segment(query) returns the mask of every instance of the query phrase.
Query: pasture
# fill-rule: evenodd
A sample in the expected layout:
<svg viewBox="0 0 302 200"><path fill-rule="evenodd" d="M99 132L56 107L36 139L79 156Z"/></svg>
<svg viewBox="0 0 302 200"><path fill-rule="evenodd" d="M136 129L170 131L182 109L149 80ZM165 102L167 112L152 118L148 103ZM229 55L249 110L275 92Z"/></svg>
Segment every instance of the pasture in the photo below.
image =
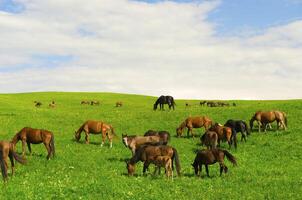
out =
<svg viewBox="0 0 302 200"><path fill-rule="evenodd" d="M55 134L56 157L47 162L46 157L47 153L43 144L32 145L33 155L29 155L26 148L28 162L26 166L16 164L15 175L11 178L9 166L9 179L7 184L1 183L0 195L2 199L300 199L302 194L302 134L301 130L302 116L302 100L274 101L229 101L237 103L237 107L205 107L199 106L199 101L187 100L176 100L175 111L169 111L166 104L165 111L153 111L153 107L156 97L106 93L28 93L24 94L0 94L0 140L10 140L22 128L26 126L51 130ZM219 177L219 164L209 166L210 178L206 178L204 167L202 173L202 178L193 176L194 171L191 165L195 157L195 149L201 149L199 137L204 129L194 130L198 137L194 139L190 138L176 138L176 128L187 116L205 115L220 123L224 124L229 119L238 119L249 120L256 110L267 110L275 109L285 111L288 117L288 131L269 131L265 133L252 132L246 143L240 142L242 135L238 134L238 149L231 148L230 152L237 158L238 167L234 167L230 162L225 159L225 164L229 167L229 172ZM142 162L137 165L135 176L128 177L124 159L131 157L131 152L123 144L121 140L122 133L142 135L149 129L170 131L172 137L170 144L178 150L182 169L182 177L174 177L173 181L166 179L163 173L155 178L152 174L155 167L151 166L147 176L142 176ZM113 148L110 150L108 141L101 147L101 135L90 135L90 145L85 145L83 133L79 144L74 139L74 133L86 119L103 120L113 126L118 137L113 140ZM100 100L100 106L80 105L81 101L91 99ZM44 103L39 109L34 106L34 100ZM48 104L53 100L57 103L55 108L49 108ZM123 107L116 107L116 101L123 101ZM21 154L21 141L17 145L17 152ZM222 143L222 147L228 149L227 143ZM189 107L185 107L185 102L191 103ZM272 128L276 128L275 122Z"/></svg>

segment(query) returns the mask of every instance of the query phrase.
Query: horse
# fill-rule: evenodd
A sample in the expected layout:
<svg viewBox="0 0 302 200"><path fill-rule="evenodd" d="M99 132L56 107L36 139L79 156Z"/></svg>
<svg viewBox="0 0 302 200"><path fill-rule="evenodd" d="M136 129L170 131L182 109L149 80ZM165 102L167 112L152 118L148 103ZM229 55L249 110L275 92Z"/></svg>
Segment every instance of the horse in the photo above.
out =
<svg viewBox="0 0 302 200"><path fill-rule="evenodd" d="M160 104L160 110L164 110L164 104L168 104L169 106L170 111L172 107L174 111L175 107L175 105L176 105L173 97L171 96L165 96L161 95L156 101L153 107L154 110L158 109L157 108L158 104Z"/></svg>
<svg viewBox="0 0 302 200"><path fill-rule="evenodd" d="M75 131L75 137L76 141L78 141L80 140L82 131L86 132L85 133L85 143L88 144L89 144L89 134L102 134L102 140L101 147L103 146L106 138L106 136L110 143L110 148L112 148L112 140L115 135L116 137L114 130L112 126L101 121L87 120L87 121L83 123L77 131Z"/></svg>
<svg viewBox="0 0 302 200"><path fill-rule="evenodd" d="M116 107L122 107L123 103L121 101L117 101L119 102L116 102Z"/></svg>
<svg viewBox="0 0 302 200"><path fill-rule="evenodd" d="M170 133L167 131L159 131L149 130L143 135L146 136L158 136L162 139L162 143L163 145L167 145L168 141L169 143L170 137Z"/></svg>
<svg viewBox="0 0 302 200"><path fill-rule="evenodd" d="M189 133L191 133L192 137L194 137L193 130L191 129L196 128L198 128L205 127L206 131L212 124L212 120L209 118L205 116L197 116L195 117L188 117L185 121L181 123L179 127L176 129L177 137L180 137L182 134L184 129L187 128L187 137L189 137Z"/></svg>
<svg viewBox="0 0 302 200"><path fill-rule="evenodd" d="M218 137L217 133L213 131L207 131L201 136L200 141L201 139L201 144L206 146L208 150L209 149L213 149L217 147Z"/></svg>
<svg viewBox="0 0 302 200"><path fill-rule="evenodd" d="M36 108L37 106L37 108L43 105L42 104L42 103L38 101L34 101L35 105Z"/></svg>
<svg viewBox="0 0 302 200"><path fill-rule="evenodd" d="M91 102L83 100L82 102L81 100L81 105L87 104L91 104L89 103Z"/></svg>
<svg viewBox="0 0 302 200"><path fill-rule="evenodd" d="M200 101L200 106L204 106L205 105L207 101Z"/></svg>
<svg viewBox="0 0 302 200"><path fill-rule="evenodd" d="M229 146L230 149L232 144L232 139L234 142L234 147L237 148L237 142L236 135L232 134L232 129L228 127L223 126L217 123L216 123L211 127L208 129L211 131L213 131L217 133L218 137L218 146L220 146L220 142L221 140L225 141L226 140L228 142Z"/></svg>
<svg viewBox="0 0 302 200"><path fill-rule="evenodd" d="M252 132L254 120L255 121L257 121L258 125L258 131L259 133L262 126L264 132L266 132L267 125L275 121L277 121L277 129L278 131L281 126L285 131L287 128L287 118L286 113L279 111L270 111L266 112L262 111L257 111L253 116L250 121L250 127Z"/></svg>
<svg viewBox="0 0 302 200"><path fill-rule="evenodd" d="M12 138L11 143L15 146L18 142L20 139L22 142L22 155L24 159L25 157L25 145L27 142L28 149L31 155L32 152L31 149L31 144L38 144L43 143L45 146L47 150L48 154L46 158L49 160L51 156L55 157L55 155L54 134L50 131L42 129L36 129L28 127L24 127Z"/></svg>
<svg viewBox="0 0 302 200"><path fill-rule="evenodd" d="M177 174L180 176L180 172L181 168L178 154L176 149L170 146L162 145L144 145L137 149L137 150L130 160L126 162L127 165L128 175L133 175L135 171L135 164L140 161L144 162L143 173L144 175L148 168L151 163L155 160L157 156L166 156L170 157L170 159L175 162ZM174 168L173 166L173 161L172 163L172 169Z"/></svg>
<svg viewBox="0 0 302 200"><path fill-rule="evenodd" d="M98 101L92 101L91 100L90 105L99 105L101 103Z"/></svg>
<svg viewBox="0 0 302 200"><path fill-rule="evenodd" d="M196 176L200 175L201 177L202 165L205 165L206 171L207 176L209 177L209 174L208 165L216 164L214 163L218 162L220 166L220 175L221 177L223 170L226 174L228 170L228 169L226 165L224 163L224 157L226 156L229 161L233 163L234 166L237 165L236 158L230 153L226 150L221 149L217 148L219 149L202 150L198 151L192 165L194 167L194 171Z"/></svg>
<svg viewBox="0 0 302 200"><path fill-rule="evenodd" d="M133 155L134 155L136 150L142 145L149 144L160 144L162 145L167 144L167 141L163 139L158 135L150 136L139 136L133 135L129 136L126 134L122 134L122 140L123 144L131 150L132 154Z"/></svg>
<svg viewBox="0 0 302 200"><path fill-rule="evenodd" d="M0 141L0 162L1 170L4 182L5 181L7 181L8 175L8 171L7 173L8 168L8 164L7 161L8 157L9 157L11 164L12 175L14 175L14 169L15 165L14 160L22 164L26 164L26 160L21 157L15 152L14 147L12 143L7 141Z"/></svg>
<svg viewBox="0 0 302 200"><path fill-rule="evenodd" d="M56 106L54 101L52 101L49 105L50 108L55 108L55 106Z"/></svg>
<svg viewBox="0 0 302 200"><path fill-rule="evenodd" d="M236 132L241 132L242 138L241 136L241 141L243 141L243 139L246 143L246 136L249 135L250 135L250 131L246 122L242 120L233 120L231 119L229 120L223 125L229 127L232 129L232 134L235 135L238 133Z"/></svg>
<svg viewBox="0 0 302 200"><path fill-rule="evenodd" d="M156 167L154 172L154 176L157 172L160 173L160 168L163 167L164 167L166 172L166 176L169 178L170 177L172 177L173 180L172 160L169 156L156 156L154 160L151 161Z"/></svg>

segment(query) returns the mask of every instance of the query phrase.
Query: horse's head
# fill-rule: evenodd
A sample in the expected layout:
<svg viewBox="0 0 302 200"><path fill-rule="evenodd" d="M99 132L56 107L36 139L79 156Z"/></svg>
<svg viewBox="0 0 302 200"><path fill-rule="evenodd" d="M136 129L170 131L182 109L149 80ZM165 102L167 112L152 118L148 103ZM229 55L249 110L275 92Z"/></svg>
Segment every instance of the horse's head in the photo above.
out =
<svg viewBox="0 0 302 200"><path fill-rule="evenodd" d="M198 175L199 168L198 170L199 166L198 168L198 163L194 162L194 163L190 165L192 165L194 169L195 175Z"/></svg>
<svg viewBox="0 0 302 200"><path fill-rule="evenodd" d="M250 121L250 129L252 132L254 119L255 118L251 118ZM248 130L248 127L247 128Z"/></svg>
<svg viewBox="0 0 302 200"><path fill-rule="evenodd" d="M158 109L157 108L157 104L154 104L153 109L154 110Z"/></svg>
<svg viewBox="0 0 302 200"><path fill-rule="evenodd" d="M129 176L133 176L133 175L135 171L135 164L131 164L130 162L126 162L127 166L128 174Z"/></svg>
<svg viewBox="0 0 302 200"><path fill-rule="evenodd" d="M75 137L76 141L79 141L81 137L80 133L76 131L75 132Z"/></svg>
<svg viewBox="0 0 302 200"><path fill-rule="evenodd" d="M122 141L125 146L128 147L128 138L127 134L122 134Z"/></svg>
<svg viewBox="0 0 302 200"><path fill-rule="evenodd" d="M179 127L175 129L177 130L176 131L177 137L180 137L182 135L183 129L180 127Z"/></svg>

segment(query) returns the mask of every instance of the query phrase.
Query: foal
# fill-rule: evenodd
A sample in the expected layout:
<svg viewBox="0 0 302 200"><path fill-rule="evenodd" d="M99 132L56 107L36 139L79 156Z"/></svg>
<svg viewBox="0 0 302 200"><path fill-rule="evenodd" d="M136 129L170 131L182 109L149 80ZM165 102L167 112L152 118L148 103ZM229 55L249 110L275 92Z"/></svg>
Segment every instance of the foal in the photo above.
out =
<svg viewBox="0 0 302 200"><path fill-rule="evenodd" d="M154 160L150 161L156 166L154 173L154 175L158 172L156 171L160 172L160 168L163 167L165 168L166 174L166 175L168 178L171 177L173 181L173 175L172 164L172 160L170 156L156 156Z"/></svg>

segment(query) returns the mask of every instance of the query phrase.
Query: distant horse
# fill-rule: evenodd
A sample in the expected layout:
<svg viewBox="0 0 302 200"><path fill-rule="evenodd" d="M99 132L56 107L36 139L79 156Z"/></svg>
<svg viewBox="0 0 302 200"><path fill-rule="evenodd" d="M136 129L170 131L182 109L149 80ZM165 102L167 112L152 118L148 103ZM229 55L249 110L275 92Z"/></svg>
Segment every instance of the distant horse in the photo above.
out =
<svg viewBox="0 0 302 200"><path fill-rule="evenodd" d="M117 101L119 102L116 102L116 107L122 107L123 103L121 101Z"/></svg>
<svg viewBox="0 0 302 200"><path fill-rule="evenodd" d="M204 150L198 151L194 161L192 165L194 167L195 175L201 175L202 167L202 165L205 165L207 175L209 178L209 174L208 165L216 164L214 163L218 162L220 166L220 175L221 177L223 170L226 174L228 170L228 169L224 163L224 157L226 156L229 161L233 163L233 165L237 165L236 160L236 158L230 153L226 150L218 149L212 149L208 150Z"/></svg>
<svg viewBox="0 0 302 200"><path fill-rule="evenodd" d="M49 160L52 154L53 158L55 156L55 152L54 137L53 133L47 130L39 129L35 129L28 127L24 127L14 136L11 142L15 146L18 142L20 139L22 142L22 156L25 157L25 145L27 142L28 149L31 155L32 152L30 143L31 144L38 144L42 143L44 144L46 148L48 153L47 158Z"/></svg>
<svg viewBox="0 0 302 200"><path fill-rule="evenodd" d="M153 108L155 111L157 108L158 104L160 104L160 110L164 110L164 104L168 104L170 110L172 106L173 110L175 109L175 105L176 105L173 97L171 96L163 96L163 95L159 97L156 101Z"/></svg>
<svg viewBox="0 0 302 200"><path fill-rule="evenodd" d="M170 137L170 133L167 131L159 131L149 130L143 135L146 136L158 136L162 139L162 143L163 145L167 145L168 141L169 143Z"/></svg>
<svg viewBox="0 0 302 200"><path fill-rule="evenodd" d="M218 140L218 136L216 132L212 131L206 131L205 134L202 135L200 139L201 140L201 144L206 146L208 150L209 149L215 149L217 146Z"/></svg>
<svg viewBox="0 0 302 200"><path fill-rule="evenodd" d="M205 105L207 101L200 101L200 106L204 106Z"/></svg>
<svg viewBox="0 0 302 200"><path fill-rule="evenodd" d="M223 125L229 127L232 129L232 134L235 135L238 133L236 132L241 132L242 137L241 138L241 142L244 138L244 141L246 141L246 136L249 135L250 135L250 131L246 122L242 120L233 120L231 119L229 120Z"/></svg>
<svg viewBox="0 0 302 200"><path fill-rule="evenodd" d="M75 137L76 141L78 141L80 140L82 131L86 132L85 133L85 138L86 144L89 144L89 134L102 134L102 141L101 146L103 146L106 138L106 136L110 143L110 148L112 148L112 140L115 135L116 137L114 130L112 126L101 121L87 120L89 121L84 122L80 128L76 131L75 132Z"/></svg>
<svg viewBox="0 0 302 200"><path fill-rule="evenodd" d="M39 107L42 106L42 103L38 101L34 101L35 105L35 107Z"/></svg>
<svg viewBox="0 0 302 200"><path fill-rule="evenodd" d="M126 134L122 134L122 140L123 144L131 150L132 154L133 155L134 155L136 150L141 146L147 144L167 144L167 141L162 138L158 135L150 136L137 136L135 135L129 136Z"/></svg>
<svg viewBox="0 0 302 200"><path fill-rule="evenodd" d="M193 128L198 128L205 127L206 131L212 124L212 120L209 118L205 116L198 116L196 117L189 117L183 122L180 125L176 130L177 135L178 137L182 136L183 131L186 127L188 129L187 132L187 137L189 137L189 133L191 133L192 137L194 137L193 130Z"/></svg>
<svg viewBox="0 0 302 200"><path fill-rule="evenodd" d="M166 172L166 176L169 178L170 177L172 177L173 180L173 175L172 162L172 158L171 160L170 156L156 156L154 160L150 161L156 166L154 173L154 175L158 172L156 171L160 172L160 168L163 167L164 167Z"/></svg>
<svg viewBox="0 0 302 200"><path fill-rule="evenodd" d="M7 173L8 168L8 164L7 161L8 157L9 157L11 164L12 171L12 175L14 175L14 167L15 165L14 160L22 164L26 164L26 160L21 157L14 151L14 147L13 144L7 141L0 141L0 162L1 170L4 182L5 181L7 181L8 175L8 171Z"/></svg>
<svg viewBox="0 0 302 200"><path fill-rule="evenodd" d="M87 101L83 100L82 102L81 100L81 105L88 104L90 104L90 101Z"/></svg>
<svg viewBox="0 0 302 200"><path fill-rule="evenodd" d="M54 101L52 101L49 105L50 108L55 108L56 105Z"/></svg>
<svg viewBox="0 0 302 200"><path fill-rule="evenodd" d="M99 105L101 103L98 101L92 101L91 100L90 105Z"/></svg>
<svg viewBox="0 0 302 200"><path fill-rule="evenodd" d="M275 121L277 121L277 128L278 130L281 126L285 131L287 127L287 118L286 113L279 111L271 111L265 112L261 111L257 111L253 116L250 121L250 125L251 131L253 128L253 122L256 121L257 121L258 125L258 132L260 132L261 126L263 129L265 133L266 131L267 125Z"/></svg>
<svg viewBox="0 0 302 200"><path fill-rule="evenodd" d="M217 133L218 137L218 146L220 146L220 141L227 141L229 145L229 148L231 148L232 143L234 140L234 147L237 148L237 142L236 135L232 134L232 129L228 127L223 126L217 123L216 123L211 127L208 129L211 131L213 131Z"/></svg>
<svg viewBox="0 0 302 200"><path fill-rule="evenodd" d="M135 171L135 164L140 161L144 162L143 173L145 174L146 171L151 163L155 163L154 162L158 156L168 156L172 159L171 160L175 162L176 166L176 170L179 177L181 168L178 154L176 149L170 146L162 145L144 145L137 149L137 150L133 156L127 163L128 175L133 175ZM172 170L173 168L173 162L172 163Z"/></svg>

